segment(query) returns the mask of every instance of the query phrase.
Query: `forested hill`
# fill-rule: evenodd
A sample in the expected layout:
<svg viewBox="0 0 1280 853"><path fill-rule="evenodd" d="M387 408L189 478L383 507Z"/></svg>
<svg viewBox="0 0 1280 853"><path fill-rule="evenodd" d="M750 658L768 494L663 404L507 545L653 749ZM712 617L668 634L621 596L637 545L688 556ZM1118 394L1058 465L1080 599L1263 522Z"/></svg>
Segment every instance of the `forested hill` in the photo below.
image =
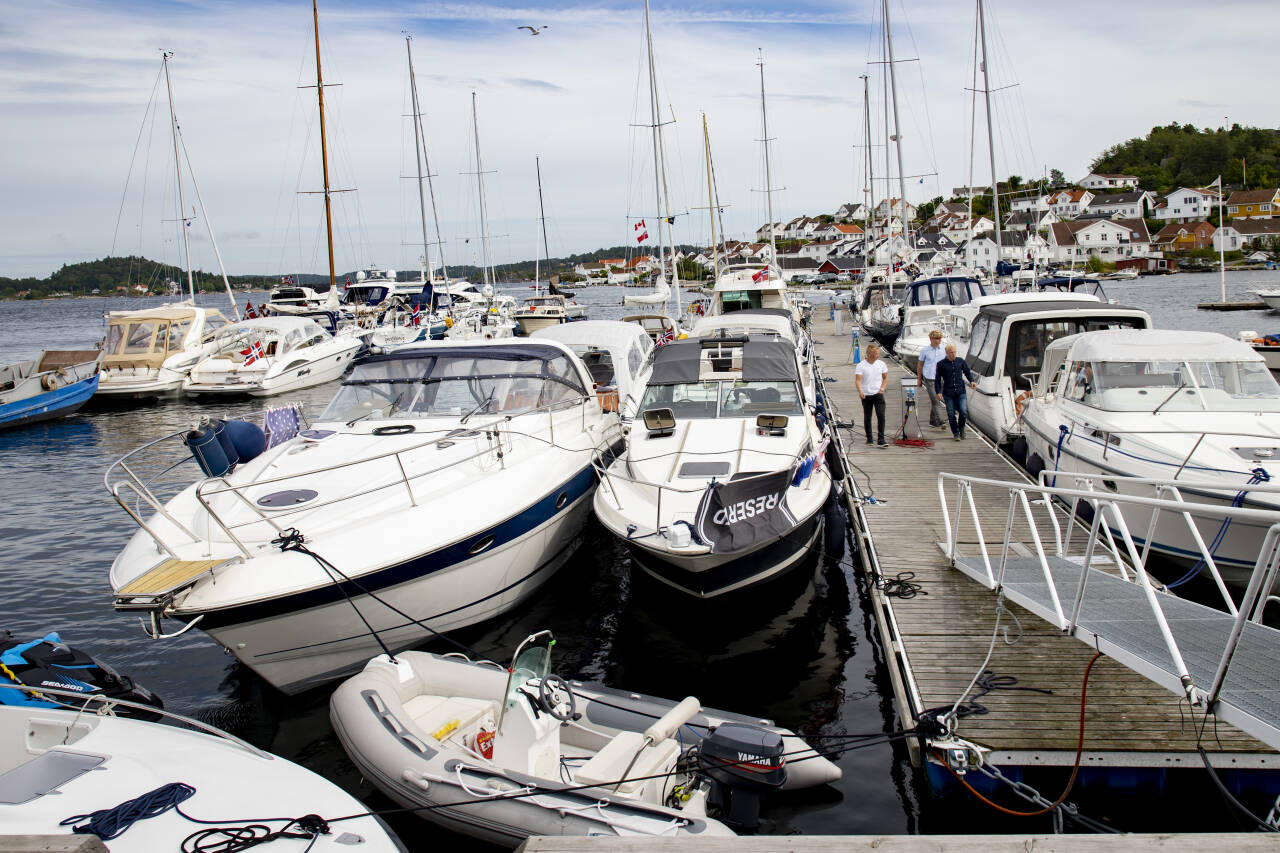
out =
<svg viewBox="0 0 1280 853"><path fill-rule="evenodd" d="M1128 174L1138 177L1142 188L1165 194L1179 187L1197 187L1209 185L1221 174L1224 184L1254 188L1272 188L1280 186L1280 131L1261 128L1245 128L1236 123L1228 130L1206 128L1201 130L1190 124L1180 125L1175 122L1167 126L1153 128L1145 138L1134 138L1107 149L1090 165L1093 172Z"/></svg>

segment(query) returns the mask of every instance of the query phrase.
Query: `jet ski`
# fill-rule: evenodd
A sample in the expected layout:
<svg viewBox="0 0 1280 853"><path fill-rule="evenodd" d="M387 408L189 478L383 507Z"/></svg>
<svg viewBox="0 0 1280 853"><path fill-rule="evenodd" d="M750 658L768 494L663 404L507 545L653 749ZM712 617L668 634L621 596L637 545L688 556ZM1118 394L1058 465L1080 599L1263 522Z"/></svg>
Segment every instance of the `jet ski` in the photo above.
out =
<svg viewBox="0 0 1280 853"><path fill-rule="evenodd" d="M0 685L20 685L31 689L0 689L0 705L55 708L75 707L74 700L58 698L39 692L41 687L72 691L79 694L118 699L162 709L163 702L156 694L82 651L65 644L56 631L29 642L17 642L10 630L0 630ZM121 705L114 709L115 715L152 721L160 719L161 714Z"/></svg>

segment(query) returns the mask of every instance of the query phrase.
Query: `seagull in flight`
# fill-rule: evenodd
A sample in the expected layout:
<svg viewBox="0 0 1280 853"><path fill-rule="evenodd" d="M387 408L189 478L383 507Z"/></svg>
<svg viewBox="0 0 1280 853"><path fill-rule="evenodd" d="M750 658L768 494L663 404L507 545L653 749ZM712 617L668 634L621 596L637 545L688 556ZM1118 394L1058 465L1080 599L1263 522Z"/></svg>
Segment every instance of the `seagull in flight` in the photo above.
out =
<svg viewBox="0 0 1280 853"><path fill-rule="evenodd" d="M516 27L520 29L528 30L533 37L539 35L541 31L549 27L549 25L545 25L536 28L528 25Z"/></svg>

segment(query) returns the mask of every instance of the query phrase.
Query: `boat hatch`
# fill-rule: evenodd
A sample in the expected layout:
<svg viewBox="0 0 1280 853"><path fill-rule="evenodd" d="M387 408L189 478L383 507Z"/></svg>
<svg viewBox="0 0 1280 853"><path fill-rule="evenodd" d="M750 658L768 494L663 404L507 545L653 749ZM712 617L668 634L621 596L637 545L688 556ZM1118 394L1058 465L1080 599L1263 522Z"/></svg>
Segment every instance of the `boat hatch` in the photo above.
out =
<svg viewBox="0 0 1280 853"><path fill-rule="evenodd" d="M291 489L270 493L257 499L257 505L268 509L276 509L289 508L313 500L318 496L318 492L310 489Z"/></svg>
<svg viewBox="0 0 1280 853"><path fill-rule="evenodd" d="M1230 449L1243 459L1252 461L1269 460L1274 459L1279 448L1275 447L1233 447Z"/></svg>
<svg viewBox="0 0 1280 853"><path fill-rule="evenodd" d="M0 805L19 805L27 803L47 794L57 792L62 786L95 768L106 760L104 756L75 752L59 749L45 752L0 775Z"/></svg>
<svg viewBox="0 0 1280 853"><path fill-rule="evenodd" d="M678 477L685 478L705 479L709 477L724 476L730 472L730 463L722 461L720 462L686 462L679 468Z"/></svg>

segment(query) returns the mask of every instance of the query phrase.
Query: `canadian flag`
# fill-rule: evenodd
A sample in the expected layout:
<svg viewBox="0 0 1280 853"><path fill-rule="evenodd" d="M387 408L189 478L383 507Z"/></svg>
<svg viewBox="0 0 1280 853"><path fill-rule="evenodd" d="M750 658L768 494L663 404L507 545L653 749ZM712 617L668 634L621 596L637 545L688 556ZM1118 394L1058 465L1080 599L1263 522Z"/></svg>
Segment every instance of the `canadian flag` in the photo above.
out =
<svg viewBox="0 0 1280 853"><path fill-rule="evenodd" d="M633 230L640 230L646 228L645 220L641 220L637 221L637 223L633 226Z"/></svg>
<svg viewBox="0 0 1280 853"><path fill-rule="evenodd" d="M768 273L767 269L762 269L752 275L752 280L757 283L761 282L767 279Z"/></svg>
<svg viewBox="0 0 1280 853"><path fill-rule="evenodd" d="M650 237L646 229L644 232L637 237L637 243L641 244Z"/></svg>

